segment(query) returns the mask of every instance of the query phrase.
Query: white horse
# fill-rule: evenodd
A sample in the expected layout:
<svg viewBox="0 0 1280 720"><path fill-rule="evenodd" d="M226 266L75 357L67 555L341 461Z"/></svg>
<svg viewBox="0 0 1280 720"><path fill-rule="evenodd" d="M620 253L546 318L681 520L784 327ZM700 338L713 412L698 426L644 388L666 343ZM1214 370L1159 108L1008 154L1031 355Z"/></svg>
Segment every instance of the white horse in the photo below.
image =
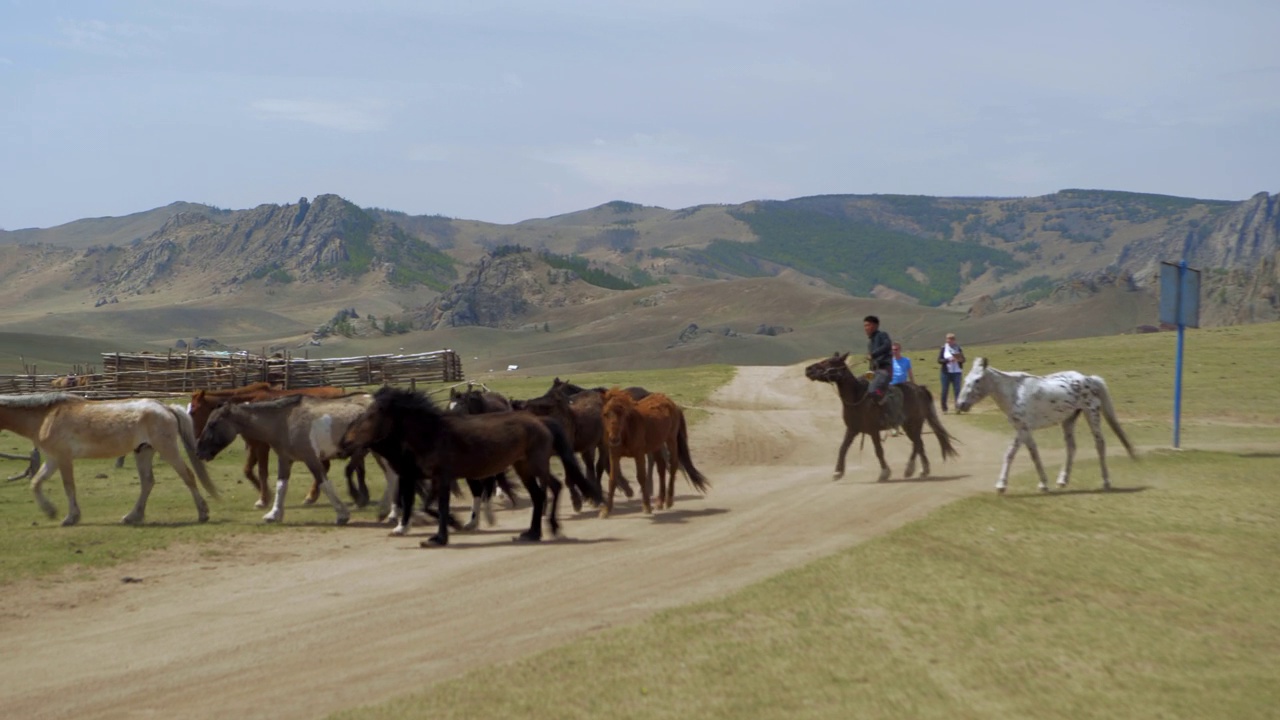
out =
<svg viewBox="0 0 1280 720"><path fill-rule="evenodd" d="M1104 490L1110 488L1100 416L1104 417L1123 444L1131 458L1136 459L1135 451L1118 423L1108 389L1102 378L1069 371L1040 376L1019 372L1002 372L990 367L986 358L978 358L965 380L956 405L962 413L989 394L1005 414L1017 433L1006 454L995 488L1000 494L1006 490L1010 465L1020 445L1026 444L1040 478L1039 490L1048 491L1047 479L1033 435L1034 430L1057 424L1062 426L1066 447L1066 461L1056 481L1060 488L1067 486L1075 452L1074 426L1083 411L1093 434L1099 458Z"/></svg>

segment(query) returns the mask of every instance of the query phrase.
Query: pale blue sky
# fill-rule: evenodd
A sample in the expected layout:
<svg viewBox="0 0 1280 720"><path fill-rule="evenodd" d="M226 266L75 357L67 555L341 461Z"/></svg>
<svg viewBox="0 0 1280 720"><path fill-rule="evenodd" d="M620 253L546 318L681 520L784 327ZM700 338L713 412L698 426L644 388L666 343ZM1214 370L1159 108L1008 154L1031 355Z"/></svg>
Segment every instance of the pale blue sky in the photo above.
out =
<svg viewBox="0 0 1280 720"><path fill-rule="evenodd" d="M1243 0L1135 2L938 1L576 0L357 1L141 0L104 1L0 0L0 228L46 227L85 217L128 214L183 200L239 209L335 192L360 205L499 222L557 215L617 199L672 208L835 193L1030 196L1077 186L1233 200L1280 188L1280 2Z"/></svg>

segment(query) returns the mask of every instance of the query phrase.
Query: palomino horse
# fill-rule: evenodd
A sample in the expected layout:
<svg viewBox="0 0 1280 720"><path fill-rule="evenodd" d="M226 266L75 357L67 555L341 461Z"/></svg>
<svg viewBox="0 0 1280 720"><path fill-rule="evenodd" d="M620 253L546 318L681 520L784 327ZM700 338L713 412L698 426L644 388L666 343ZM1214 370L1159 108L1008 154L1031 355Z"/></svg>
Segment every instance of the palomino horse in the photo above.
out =
<svg viewBox="0 0 1280 720"><path fill-rule="evenodd" d="M553 535L560 533L555 511L561 484L550 471L550 458L554 454L562 460L568 480L587 487L592 500L600 501L599 487L588 484L559 423L543 421L526 412L451 415L439 410L426 394L386 386L376 391L372 405L349 426L339 445L340 452L347 455L365 447L387 459L398 476L401 523L392 533L401 536L409 529L416 486L430 478L438 507L439 523L438 532L422 545L448 545L449 492L458 477L484 478L513 466L533 501L531 527L516 539L523 541L539 541L542 536L541 520L549 489L551 509L549 524Z"/></svg>
<svg viewBox="0 0 1280 720"><path fill-rule="evenodd" d="M196 435L201 434L209 417L214 410L228 403L254 402L298 395L320 398L333 398L345 396L349 392L339 387L326 386L306 388L284 389L265 382L259 382L235 388L216 390L199 390L193 393L188 409L194 422ZM269 505L269 445L246 438L246 455L243 474L259 492L255 507L263 508ZM358 507L364 507L370 501L363 458L354 458L347 464L345 475L349 494ZM320 486L314 482L302 504L313 504L318 498ZM329 468L327 459L325 465L326 475Z"/></svg>
<svg viewBox="0 0 1280 720"><path fill-rule="evenodd" d="M201 459L211 460L231 443L237 435L268 445L278 456L277 486L273 507L263 518L266 522L283 521L285 499L292 467L295 461L304 463L335 509L337 525L349 522L349 511L334 491L328 480L324 461L337 455L337 445L348 425L368 407L372 400L368 393L355 393L337 398L314 398L298 395L257 402L224 404L211 414L196 446Z"/></svg>
<svg viewBox="0 0 1280 720"><path fill-rule="evenodd" d="M847 354L836 353L830 357L812 364L804 370L808 380L835 384L842 403L845 433L839 449L834 475L836 481L844 476L847 451L857 433L863 433L871 437L881 469L878 481L882 482L890 479L891 471L885 459L880 434L882 427L880 406L868 397L868 382L852 373L846 363ZM912 453L903 476L910 478L914 476L917 456L921 462L923 478L930 474L930 466L922 438L922 427L926 421L938 440L944 460L958 455L953 445L953 439L941 424L935 412L932 395L926 387L910 383L897 385L903 392L903 409L906 419L903 428L912 444Z"/></svg>
<svg viewBox="0 0 1280 720"><path fill-rule="evenodd" d="M663 393L650 393L638 401L626 390L616 387L604 392L603 423L610 464L610 483L599 517L608 517L612 510L616 479L620 477L620 462L623 457L633 457L640 486L643 510L647 514L652 513L650 470L646 461L653 455L659 473L658 508L673 507L676 469L682 466L692 486L704 493L709 487L709 482L693 465L689 450L686 423L681 408ZM659 452L666 449L665 457ZM672 458L669 466L666 457Z"/></svg>
<svg viewBox="0 0 1280 720"><path fill-rule="evenodd" d="M1016 434L1005 456L995 488L1000 494L1006 490L1010 465L1021 444L1026 444L1040 479L1039 490L1048 492L1047 478L1033 435L1033 430L1057 424L1062 426L1066 447L1066 461L1056 481L1060 489L1068 484L1076 447L1073 430L1078 417L1084 413L1095 440L1104 489L1111 489L1100 417L1105 417L1107 423L1120 439L1131 458L1137 459L1134 449L1118 422L1106 383L1101 377L1084 375L1075 371L1064 371L1040 377L1021 372L1002 372L990 367L986 358L978 358L965 379L956 404L957 410L966 411L989 394L1006 415Z"/></svg>
<svg viewBox="0 0 1280 720"><path fill-rule="evenodd" d="M137 524L144 520L146 504L154 483L152 457L156 452L179 473L194 499L200 523L208 520L208 506L196 486L196 477L211 496L216 497L218 493L197 453L194 432L190 417L180 409L149 399L91 401L65 393L50 392L42 394L0 397L0 430L10 430L31 440L47 459L32 479L31 487L40 508L51 518L56 515L56 508L42 493L42 484L56 470L60 472L70 507L61 525L68 526L78 523L81 513L76 499L73 460L79 458L113 458L133 451L141 485L140 494L134 508L121 519L126 524ZM182 449L186 450L191 466L183 462Z"/></svg>

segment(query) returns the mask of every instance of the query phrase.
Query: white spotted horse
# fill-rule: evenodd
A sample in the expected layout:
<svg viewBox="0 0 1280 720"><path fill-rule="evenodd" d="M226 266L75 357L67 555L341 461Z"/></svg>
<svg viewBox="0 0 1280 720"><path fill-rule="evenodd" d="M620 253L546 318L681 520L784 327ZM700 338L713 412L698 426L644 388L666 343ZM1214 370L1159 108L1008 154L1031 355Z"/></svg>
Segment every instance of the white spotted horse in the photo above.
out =
<svg viewBox="0 0 1280 720"><path fill-rule="evenodd" d="M1039 476L1039 490L1048 491L1048 482L1033 435L1034 430L1058 424L1063 428L1067 459L1056 480L1061 489L1068 484L1076 448L1074 429L1077 419L1083 413L1092 431L1098 455L1104 489L1111 489L1101 422L1102 417L1120 439L1131 458L1137 459L1134 449L1118 422L1107 385L1101 377L1066 371L1040 376L1019 372L1004 372L990 367L986 358L978 358L965 380L956 404L958 410L964 412L989 395L1006 415L1016 434L1005 455L1002 468L995 487L1002 494L1006 489L1010 465L1020 446L1026 444Z"/></svg>

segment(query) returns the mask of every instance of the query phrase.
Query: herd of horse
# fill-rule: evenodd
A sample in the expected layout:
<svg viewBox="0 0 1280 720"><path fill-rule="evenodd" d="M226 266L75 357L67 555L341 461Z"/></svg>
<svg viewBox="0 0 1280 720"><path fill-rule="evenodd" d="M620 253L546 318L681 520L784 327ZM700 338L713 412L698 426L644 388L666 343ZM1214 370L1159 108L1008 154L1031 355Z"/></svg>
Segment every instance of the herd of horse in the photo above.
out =
<svg viewBox="0 0 1280 720"><path fill-rule="evenodd" d="M365 465L371 456L387 477L378 516L395 521L394 535L405 535L413 521L415 501L421 497L424 513L434 517L438 529L423 545L448 545L450 529L475 529L482 514L493 522L492 502L502 495L514 506L516 495L506 476L512 470L532 503L530 527L514 539L539 542L544 517L553 536L560 532L557 510L561 490L568 489L575 511L589 501L603 518L612 514L616 488L630 499L636 493L622 471L624 458L632 458L643 512L673 508L676 472L682 470L693 488L706 493L710 483L692 462L685 411L667 395L638 387L584 388L559 379L540 397L517 401L473 384L452 388L444 408L426 393L386 386L374 392L352 392L333 387L282 389L263 382L227 390L197 390L185 406L152 399L88 400L64 391L0 397L0 428L29 438L46 459L30 483L38 506L51 519L58 511L42 492L43 483L58 471L69 503L63 526L79 522L73 461L135 454L141 488L136 504L121 522L142 523L154 479L152 460L157 453L176 470L193 497L199 522L208 521L209 508L199 489L218 496L205 465L240 436L246 447L243 475L257 491L256 507L270 507L263 521L282 522L292 466L302 462L314 481L303 503L315 502L322 493L334 508L337 524L347 524L351 512L328 480L330 461L345 460L348 494L359 508L370 502ZM1087 418L1100 459L1104 489L1110 487L1101 423L1104 419L1134 458L1134 449L1118 423L1106 384L1101 378L1069 371L1042 376L996 370L980 357L964 381L956 407L962 412L989 395L1009 419L1016 435L1004 458L996 489L1005 492L1010 463L1021 445L1027 446L1045 491L1048 484L1032 431L1055 424L1062 426L1068 455L1056 483L1065 488L1075 454L1074 425L1081 413ZM849 370L846 354L836 353L805 368L807 379L836 386L844 429L833 477L843 477L847 451L858 434L870 437L881 468L879 482L891 475L883 450L884 409L868 395L868 381ZM955 438L942 426L929 389L907 382L896 387L902 396L901 427L913 448L904 475L913 477L918 459L924 477L931 471L923 436L926 425L937 440L944 461L957 455ZM460 480L467 482L472 499L471 518L465 525L454 520L449 506ZM270 452L278 457L274 493L268 479ZM564 482L552 472L551 458L560 460Z"/></svg>

